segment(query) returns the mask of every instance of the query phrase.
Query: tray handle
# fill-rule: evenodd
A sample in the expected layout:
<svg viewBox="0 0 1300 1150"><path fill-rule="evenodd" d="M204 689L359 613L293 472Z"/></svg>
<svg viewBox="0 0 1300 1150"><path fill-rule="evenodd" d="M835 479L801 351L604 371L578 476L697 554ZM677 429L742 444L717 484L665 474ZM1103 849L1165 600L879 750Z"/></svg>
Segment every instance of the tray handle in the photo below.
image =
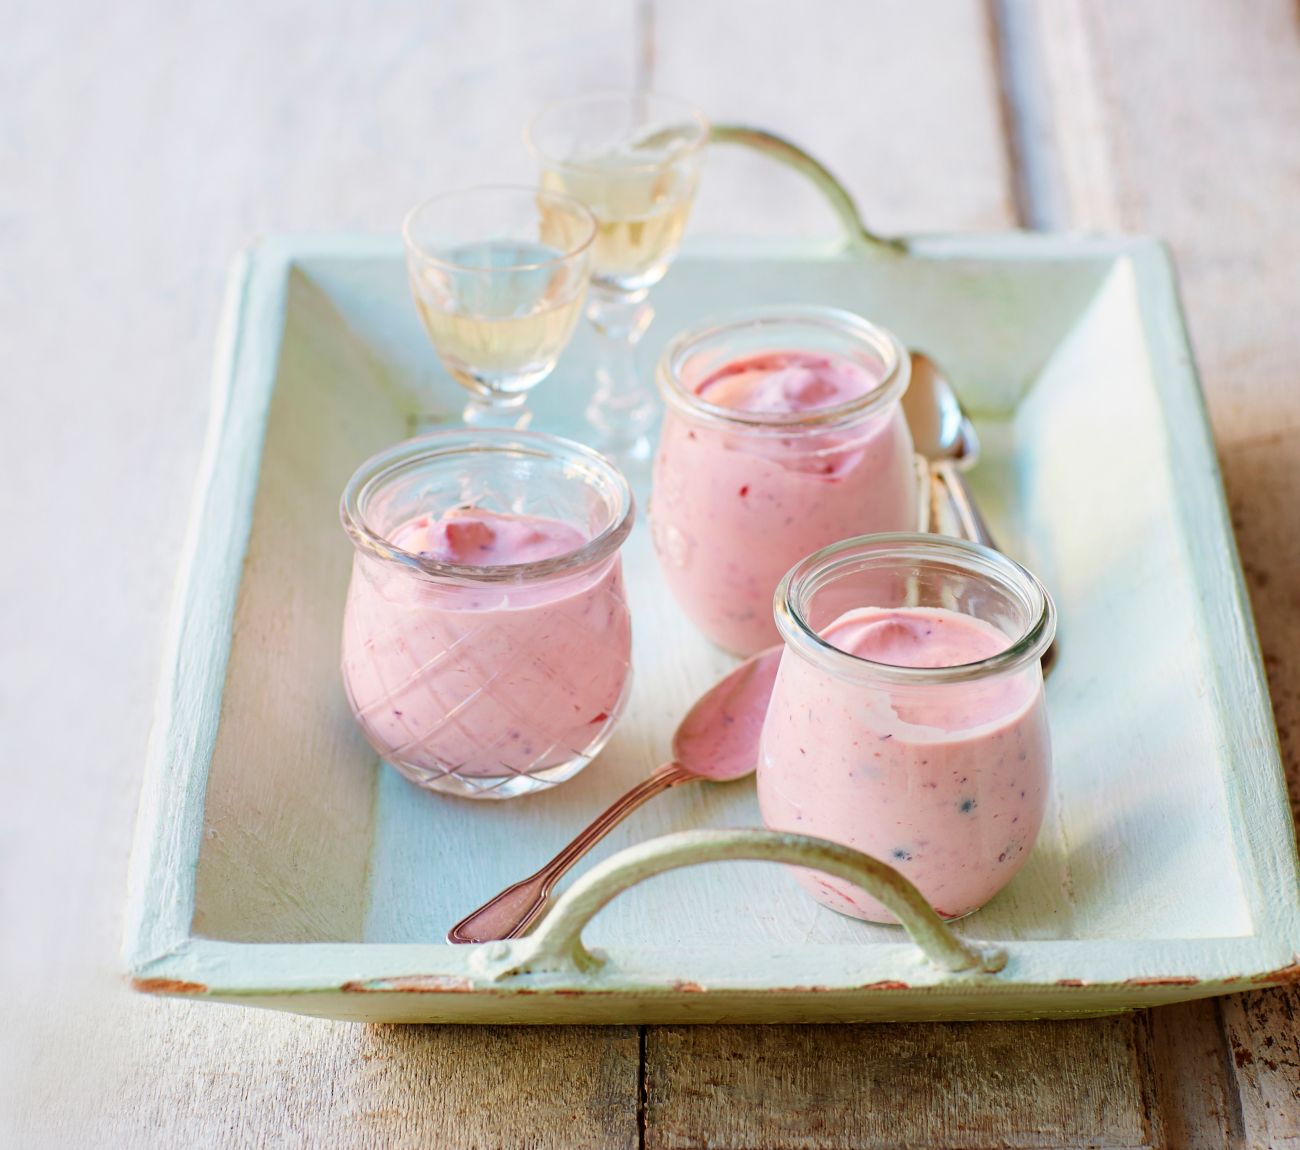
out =
<svg viewBox="0 0 1300 1150"><path fill-rule="evenodd" d="M710 131L710 143L747 147L791 168L808 178L824 196L839 220L851 245L866 251L893 255L906 254L909 244L903 239L879 235L865 225L855 202L847 189L826 166L793 142L766 130L738 124L713 124Z"/></svg>
<svg viewBox="0 0 1300 1150"><path fill-rule="evenodd" d="M590 920L617 895L644 879L678 868L708 862L738 860L772 861L808 867L855 884L892 911L928 960L943 972L980 971L993 974L1005 967L1007 956L1003 950L964 941L936 914L913 884L887 864L856 850L818 838L758 829L710 829L673 833L627 848L592 868L558 899L534 933L520 940L482 944L474 958L480 972L494 982L518 974L595 971L605 958L586 949L580 935Z"/></svg>

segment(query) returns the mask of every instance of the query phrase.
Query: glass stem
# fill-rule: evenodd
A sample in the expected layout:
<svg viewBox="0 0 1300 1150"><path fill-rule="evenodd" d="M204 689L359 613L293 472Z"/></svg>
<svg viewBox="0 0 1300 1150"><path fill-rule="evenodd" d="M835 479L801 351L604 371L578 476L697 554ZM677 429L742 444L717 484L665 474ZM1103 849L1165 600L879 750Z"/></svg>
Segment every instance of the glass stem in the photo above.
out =
<svg viewBox="0 0 1300 1150"><path fill-rule="evenodd" d="M637 370L636 346L654 318L654 310L646 300L647 290L628 293L612 292L593 286L589 294L586 313L598 336L597 367L597 389L587 409L587 418L597 432L596 446L605 453L622 460L649 458L650 451L649 430L658 411L653 391L643 382Z"/></svg>
<svg viewBox="0 0 1300 1150"><path fill-rule="evenodd" d="M506 400L473 394L463 410L463 421L467 427L481 428L526 429L531 421L531 413L525 405L526 395L521 393Z"/></svg>

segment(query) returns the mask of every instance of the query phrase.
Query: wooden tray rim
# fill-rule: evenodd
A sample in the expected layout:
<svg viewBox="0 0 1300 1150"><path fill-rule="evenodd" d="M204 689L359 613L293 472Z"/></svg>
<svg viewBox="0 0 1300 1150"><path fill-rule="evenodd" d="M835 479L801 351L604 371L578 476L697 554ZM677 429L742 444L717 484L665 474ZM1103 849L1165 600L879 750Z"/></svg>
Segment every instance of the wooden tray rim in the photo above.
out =
<svg viewBox="0 0 1300 1150"><path fill-rule="evenodd" d="M439 944L242 944L192 937L191 927L208 769L217 733L236 598L251 525L267 411L275 382L290 274L316 260L398 258L401 244L389 237L351 235L273 236L240 254L233 266L218 339L210 425L177 581L147 759L128 888L124 956L131 983L142 991L250 1002L305 996L295 1008L312 1012L310 1000L364 989L380 996L443 988L496 999L536 993L549 1000L577 995L679 997L764 995L798 999L825 994L936 996L958 1004L970 995L1003 997L1050 991L1062 1014L1104 1000L1110 1010L1300 979L1300 866L1267 686L1202 395L1180 306L1172 260L1161 241L1143 236L1070 236L1017 233L910 236L908 256L848 251L842 241L701 240L688 244L689 255L719 258L923 259L986 262L1040 260L1127 261L1133 269L1162 404L1180 432L1172 438L1183 484L1177 514L1196 518L1197 538L1210 541L1199 558L1220 564L1216 571L1197 570L1199 581L1233 591L1215 602L1217 628L1231 647L1217 667L1219 696L1233 699L1234 746L1254 748L1225 767L1230 819L1255 934L1227 939L1017 941L1007 945L1011 960L1001 974L945 974L920 966L911 943L819 946L812 952L784 948L746 956L745 969L766 971L766 978L738 973L719 948L677 951L673 979L650 978L633 963L612 960L596 973L521 975L500 986L474 972L474 948ZM662 951L638 946L636 957L651 959Z"/></svg>

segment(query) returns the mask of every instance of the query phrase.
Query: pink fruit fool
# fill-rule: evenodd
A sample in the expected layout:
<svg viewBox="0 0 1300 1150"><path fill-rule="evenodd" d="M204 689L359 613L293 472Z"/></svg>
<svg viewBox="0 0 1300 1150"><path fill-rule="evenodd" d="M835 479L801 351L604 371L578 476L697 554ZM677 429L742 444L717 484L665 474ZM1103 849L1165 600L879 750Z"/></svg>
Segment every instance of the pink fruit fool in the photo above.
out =
<svg viewBox="0 0 1300 1150"><path fill-rule="evenodd" d="M618 556L568 575L522 582L435 581L416 577L358 553L344 622L343 675L357 719L371 744L384 757L420 771L484 778L535 773L588 753L621 713L629 681L630 625ZM439 517L416 517L395 528L388 541L405 552L438 562L474 568L527 564L572 553L589 541L579 529L555 520L458 507Z"/></svg>
<svg viewBox="0 0 1300 1150"><path fill-rule="evenodd" d="M668 585L682 608L709 638L729 651L746 656L779 641L771 610L774 591L785 572L801 558L840 539L862 534L915 529L917 513L911 438L898 404L842 424L805 426L800 417L862 399L881 383L866 367L845 356L786 350L737 359L712 372L693 389L698 399L715 408L792 418L759 427L698 419L669 407L655 465L651 522L656 548Z"/></svg>
<svg viewBox="0 0 1300 1150"><path fill-rule="evenodd" d="M762 735L758 777L759 800L767 826L832 839L884 860L911 880L941 915L952 919L977 909L1001 890L1021 867L1035 842L1045 808L1050 766L1048 726L1038 665L964 682L872 685L830 675L789 649L784 654ZM841 652L898 667L939 668L980 662L1007 649L1011 640L991 624L947 609L919 608L861 608L842 615L820 633ZM897 921L881 905L847 883L808 871L797 871L798 880L823 904L848 915L880 922Z"/></svg>

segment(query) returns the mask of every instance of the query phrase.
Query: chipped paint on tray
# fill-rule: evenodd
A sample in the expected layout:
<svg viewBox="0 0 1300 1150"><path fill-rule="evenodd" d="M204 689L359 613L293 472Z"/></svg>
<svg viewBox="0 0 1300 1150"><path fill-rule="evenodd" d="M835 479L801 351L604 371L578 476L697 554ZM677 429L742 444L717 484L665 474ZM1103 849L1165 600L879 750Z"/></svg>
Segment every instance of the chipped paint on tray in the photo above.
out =
<svg viewBox="0 0 1300 1150"><path fill-rule="evenodd" d="M344 992L361 993L385 993L389 992L412 993L462 993L474 991L473 981L468 977L449 975L413 975L409 976L363 981L352 981L343 983L341 988Z"/></svg>
<svg viewBox="0 0 1300 1150"><path fill-rule="evenodd" d="M208 987L202 983L168 978L135 977L130 980L131 987L137 992L161 995L199 995L208 993Z"/></svg>

